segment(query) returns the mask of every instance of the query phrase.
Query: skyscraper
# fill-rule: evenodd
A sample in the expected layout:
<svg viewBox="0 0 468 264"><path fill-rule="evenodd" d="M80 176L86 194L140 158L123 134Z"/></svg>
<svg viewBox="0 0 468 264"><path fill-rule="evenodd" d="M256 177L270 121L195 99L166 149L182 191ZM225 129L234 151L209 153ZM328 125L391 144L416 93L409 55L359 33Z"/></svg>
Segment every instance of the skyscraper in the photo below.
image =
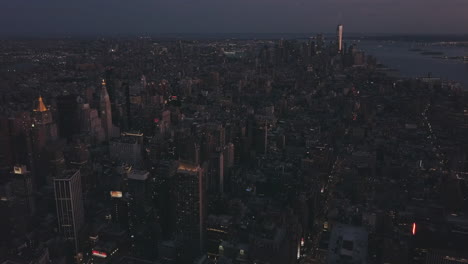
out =
<svg viewBox="0 0 468 264"><path fill-rule="evenodd" d="M13 174L11 178L12 188L13 194L16 198L16 199L21 205L21 207L26 214L24 215L33 215L35 211L35 201L33 191L33 186L32 177L31 173L27 170L25 165L18 165L14 167Z"/></svg>
<svg viewBox="0 0 468 264"><path fill-rule="evenodd" d="M45 105L43 101L43 100L42 96L39 96L37 102L35 102L35 108L33 109L34 115L34 119L35 123L42 124L47 124L52 122L52 117L49 111Z"/></svg>
<svg viewBox="0 0 468 264"><path fill-rule="evenodd" d="M67 239L74 242L75 252L78 252L79 248L79 233L84 223L84 211L82 197L81 178L79 170L68 170L54 180L54 189L57 213L59 232Z"/></svg>
<svg viewBox="0 0 468 264"><path fill-rule="evenodd" d="M210 191L222 194L224 193L224 187L225 183L224 174L224 156L223 151L217 151L211 154L211 156L209 170L207 174L209 183L209 191Z"/></svg>
<svg viewBox="0 0 468 264"><path fill-rule="evenodd" d="M255 131L255 149L258 154L265 154L267 153L268 141L267 142L268 129L267 124L263 125L259 125L259 126Z"/></svg>
<svg viewBox="0 0 468 264"><path fill-rule="evenodd" d="M46 107L41 96L35 101L35 106L32 113L31 135L32 159L33 165L31 170L34 174L34 181L37 186L40 186L46 182L48 171L47 164L47 157L45 149L49 144L57 141L58 137L57 130L57 126L53 120L51 111Z"/></svg>
<svg viewBox="0 0 468 264"><path fill-rule="evenodd" d="M109 96L107 91L106 84L105 80L102 80L102 85L100 97L100 114L103 126L105 133L105 137L107 141L111 138L112 134L113 127L112 123L112 119L111 104Z"/></svg>
<svg viewBox="0 0 468 264"><path fill-rule="evenodd" d="M340 23L337 27L337 38L338 52L341 53L343 48L343 25L341 24Z"/></svg>
<svg viewBox="0 0 468 264"><path fill-rule="evenodd" d="M69 94L70 95L63 95L56 98L57 103L58 117L58 121L59 133L61 137L71 140L72 136L80 132L79 108L77 100L77 96Z"/></svg>
<svg viewBox="0 0 468 264"><path fill-rule="evenodd" d="M46 143L54 141L57 139L57 127L52 118L52 114L49 110L45 105L41 95L35 103L35 107L32 113L32 119L33 137L37 142L39 148L42 148Z"/></svg>
<svg viewBox="0 0 468 264"><path fill-rule="evenodd" d="M174 190L176 206L176 232L186 244L188 252L187 253L194 256L200 253L204 246L204 225L206 208L205 207L205 191L203 170L199 166L180 162L175 177L175 186Z"/></svg>
<svg viewBox="0 0 468 264"><path fill-rule="evenodd" d="M318 34L316 37L316 48L318 51L322 51L323 47L324 49L325 43L325 39L323 34Z"/></svg>

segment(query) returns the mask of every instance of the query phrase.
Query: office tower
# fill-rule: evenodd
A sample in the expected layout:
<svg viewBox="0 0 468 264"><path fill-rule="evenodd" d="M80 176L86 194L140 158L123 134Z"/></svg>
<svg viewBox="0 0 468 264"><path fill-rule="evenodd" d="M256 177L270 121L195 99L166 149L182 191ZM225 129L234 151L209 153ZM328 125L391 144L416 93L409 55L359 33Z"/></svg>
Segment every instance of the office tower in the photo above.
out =
<svg viewBox="0 0 468 264"><path fill-rule="evenodd" d="M80 105L79 113L81 132L89 133L91 137L92 143L100 143L105 140L105 132L103 128L103 125L96 109L91 109L89 104L85 103Z"/></svg>
<svg viewBox="0 0 468 264"><path fill-rule="evenodd" d="M232 143L228 143L224 149L224 158L225 168L230 168L234 166L235 158L235 153L234 144Z"/></svg>
<svg viewBox="0 0 468 264"><path fill-rule="evenodd" d="M120 190L116 191L112 190L114 191L110 191L110 195L112 203L112 207L111 212L112 222L118 224L122 228L128 228L129 219L128 214L129 216L129 203L127 198L123 196L123 192Z"/></svg>
<svg viewBox="0 0 468 264"><path fill-rule="evenodd" d="M176 142L176 149L178 153L179 160L187 161L196 164L200 164L200 147L199 143L197 143L195 138L193 137L186 137L182 138Z"/></svg>
<svg viewBox="0 0 468 264"><path fill-rule="evenodd" d="M108 91L110 101L113 102L115 101L116 93L116 91L114 83L115 77L114 68L112 67L106 67L105 72L105 80L107 80L106 87L107 93Z"/></svg>
<svg viewBox="0 0 468 264"><path fill-rule="evenodd" d="M0 208L3 217L7 219L1 222L6 226L7 229L0 229L1 234L7 238L7 240L13 241L12 237L9 236L10 234L17 237L21 234L26 234L29 230L31 218L35 212L35 201L33 193L33 187L32 174L26 170L26 166L22 165L23 166L15 166L11 176L8 177L8 181L0 185L0 195L2 203L4 207Z"/></svg>
<svg viewBox="0 0 468 264"><path fill-rule="evenodd" d="M142 204L146 201L147 181L149 176L149 172L141 170L132 169L129 173L128 171L127 180L127 190L131 200L138 204Z"/></svg>
<svg viewBox="0 0 468 264"><path fill-rule="evenodd" d="M82 196L81 177L79 170L68 170L63 172L63 174L54 179L54 189L57 213L59 232L68 240L72 241L74 244L75 252L78 252L79 248L79 233L84 223L84 212Z"/></svg>
<svg viewBox="0 0 468 264"><path fill-rule="evenodd" d="M40 96L35 103L35 107L32 113L31 135L32 145L32 156L33 166L35 177L35 182L39 186L46 182L48 172L46 151L45 153L45 148L49 143L57 141L57 127L52 118L52 114L45 105L41 96Z"/></svg>
<svg viewBox="0 0 468 264"><path fill-rule="evenodd" d="M131 107L130 94L130 85L127 83L123 83L123 85L125 88L125 107L126 115L125 113L126 123L126 127L127 129L131 129L133 124L132 121Z"/></svg>
<svg viewBox="0 0 468 264"><path fill-rule="evenodd" d="M32 149L30 135L32 124L31 113L27 111L20 111L9 117L3 116L0 120L0 146L3 146L0 149L0 166L5 169L10 168L15 164L25 164L33 171Z"/></svg>
<svg viewBox="0 0 468 264"><path fill-rule="evenodd" d="M325 39L323 34L319 34L316 36L316 40L317 50L321 51L324 47L325 43Z"/></svg>
<svg viewBox="0 0 468 264"><path fill-rule="evenodd" d="M202 163L206 161L209 161L211 157L211 153L212 153L217 150L216 149L217 140L213 134L209 132L207 132L202 136L200 144L200 162Z"/></svg>
<svg viewBox="0 0 468 264"><path fill-rule="evenodd" d="M219 253L220 246L223 241L228 241L231 237L232 233L233 221L233 217L226 215L209 215L206 220L207 240L207 244L206 248L209 258L217 258L221 255Z"/></svg>
<svg viewBox="0 0 468 264"><path fill-rule="evenodd" d="M4 117L0 117L0 144L3 148L0 148L0 169L7 168L12 165L14 158L13 153L13 143L11 139L10 132L9 123L10 123L7 117L6 116Z"/></svg>
<svg viewBox="0 0 468 264"><path fill-rule="evenodd" d="M223 165L224 172L223 173L223 192L227 192L230 191L231 187L231 176L234 165L235 159L234 143L229 143L224 147L223 152L223 156L224 160Z"/></svg>
<svg viewBox="0 0 468 264"><path fill-rule="evenodd" d="M263 126L259 126L255 131L255 141L254 141L256 153L261 154L266 154L267 152L267 137L268 129L266 124Z"/></svg>
<svg viewBox="0 0 468 264"><path fill-rule="evenodd" d="M42 148L48 142L57 140L57 129L56 125L53 121L52 114L46 107L41 96L40 96L36 102L32 114L32 119L33 137L36 141L37 147Z"/></svg>
<svg viewBox="0 0 468 264"><path fill-rule="evenodd" d="M100 115L103 126L105 133L105 137L107 141L111 138L113 129L112 120L111 104L109 96L107 91L106 84L105 80L102 80L102 85L100 97Z"/></svg>
<svg viewBox="0 0 468 264"><path fill-rule="evenodd" d="M341 24L337 26L337 38L338 52L341 53L342 53L343 47L343 24L342 26Z"/></svg>
<svg viewBox="0 0 468 264"><path fill-rule="evenodd" d="M204 236L205 230L204 226L206 207L204 176L203 170L199 166L180 162L175 175L174 184L174 193L176 205L176 236L183 241L188 251L186 253L187 257L191 256L193 257L198 255L204 248Z"/></svg>
<svg viewBox="0 0 468 264"><path fill-rule="evenodd" d="M143 133L128 133L124 132L120 138L111 141L109 145L110 156L113 160L133 165L138 165L143 161L142 155Z"/></svg>
<svg viewBox="0 0 468 264"><path fill-rule="evenodd" d="M52 122L52 116L50 112L44 104L42 96L39 96L36 102L35 103L35 107L33 110L33 118L35 123L38 124L47 124Z"/></svg>
<svg viewBox="0 0 468 264"><path fill-rule="evenodd" d="M58 122L59 128L59 133L61 137L66 139L71 140L72 136L80 132L79 108L77 100L77 96L73 95L63 95L57 97Z"/></svg>
<svg viewBox="0 0 468 264"><path fill-rule="evenodd" d="M154 228L155 220L153 207L150 204L150 191L148 182L150 182L149 176L149 172L141 170L132 169L127 176L127 191L126 196L128 207L128 229L131 239L131 253L138 256L146 256L150 255L152 251L151 248L156 248L156 235L154 232Z"/></svg>
<svg viewBox="0 0 468 264"><path fill-rule="evenodd" d="M315 56L316 48L316 42L311 36L308 41L307 51L307 55L309 58L313 56L314 54Z"/></svg>
<svg viewBox="0 0 468 264"><path fill-rule="evenodd" d="M43 161L41 165L45 165L46 180L47 184L51 184L54 178L59 177L66 169L65 159L63 153L64 145L57 143L48 144L48 145L44 147L43 156Z"/></svg>
<svg viewBox="0 0 468 264"><path fill-rule="evenodd" d="M208 175L209 181L209 191L215 193L223 194L224 192L225 179L224 178L224 156L223 151L215 151L211 156L209 167Z"/></svg>
<svg viewBox="0 0 468 264"><path fill-rule="evenodd" d="M92 172L92 164L89 162L90 158L90 153L88 149L88 145L84 139L75 139L68 147L64 154L68 165L70 169L80 170L81 178L82 182L82 189L83 193L87 192L96 185L97 179Z"/></svg>
<svg viewBox="0 0 468 264"><path fill-rule="evenodd" d="M25 165L18 165L14 167L11 183L12 181L12 188L14 196L15 196L27 213L29 215L33 215L35 211L35 201L33 193L33 184L32 177L31 173L27 170Z"/></svg>

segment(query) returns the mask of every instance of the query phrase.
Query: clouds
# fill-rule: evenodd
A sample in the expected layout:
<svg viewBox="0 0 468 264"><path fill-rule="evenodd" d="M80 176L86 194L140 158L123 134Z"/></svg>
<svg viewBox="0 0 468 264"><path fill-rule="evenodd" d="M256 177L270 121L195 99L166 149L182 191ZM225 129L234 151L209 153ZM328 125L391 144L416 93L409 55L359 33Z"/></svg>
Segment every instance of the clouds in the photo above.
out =
<svg viewBox="0 0 468 264"><path fill-rule="evenodd" d="M460 0L236 0L78 0L16 0L12 1L0 0L0 34L16 33L20 34L45 33L67 34L82 33L170 33L174 32L189 33L219 33L242 32L264 33L277 32L333 32L337 23L343 23L347 32L388 33L466 33L468 20L465 16L468 11L468 1Z"/></svg>

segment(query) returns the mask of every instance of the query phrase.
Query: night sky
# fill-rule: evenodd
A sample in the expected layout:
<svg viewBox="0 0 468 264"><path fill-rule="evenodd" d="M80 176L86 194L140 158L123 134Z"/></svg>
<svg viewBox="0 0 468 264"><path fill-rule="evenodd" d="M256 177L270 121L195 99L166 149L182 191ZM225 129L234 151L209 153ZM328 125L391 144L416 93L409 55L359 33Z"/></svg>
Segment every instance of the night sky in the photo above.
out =
<svg viewBox="0 0 468 264"><path fill-rule="evenodd" d="M367 33L468 33L468 1L464 0L0 0L0 35L92 34L165 33L290 33L333 32L338 23L344 23L346 32Z"/></svg>

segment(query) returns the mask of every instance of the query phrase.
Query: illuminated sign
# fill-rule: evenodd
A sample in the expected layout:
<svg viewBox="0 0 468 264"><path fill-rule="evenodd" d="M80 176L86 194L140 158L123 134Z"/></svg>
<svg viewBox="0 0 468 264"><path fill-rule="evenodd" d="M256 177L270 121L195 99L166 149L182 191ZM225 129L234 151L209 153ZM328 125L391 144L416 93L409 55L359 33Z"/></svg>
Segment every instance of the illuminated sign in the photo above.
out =
<svg viewBox="0 0 468 264"><path fill-rule="evenodd" d="M304 238L301 238L301 243L300 241L301 247L303 247L305 242L304 243Z"/></svg>
<svg viewBox="0 0 468 264"><path fill-rule="evenodd" d="M153 122L154 120L154 123L159 123L160 119L159 121L159 118L154 118Z"/></svg>
<svg viewBox="0 0 468 264"><path fill-rule="evenodd" d="M103 258L107 258L107 253L95 250L92 250L92 255L98 257Z"/></svg>
<svg viewBox="0 0 468 264"><path fill-rule="evenodd" d="M116 198L122 198L122 192L120 191L111 191L110 193L111 197Z"/></svg>
<svg viewBox="0 0 468 264"><path fill-rule="evenodd" d="M22 174L24 171L22 166L14 166L14 173L17 174Z"/></svg>
<svg viewBox="0 0 468 264"><path fill-rule="evenodd" d="M412 234L415 235L416 233L416 223L413 223L412 228Z"/></svg>

